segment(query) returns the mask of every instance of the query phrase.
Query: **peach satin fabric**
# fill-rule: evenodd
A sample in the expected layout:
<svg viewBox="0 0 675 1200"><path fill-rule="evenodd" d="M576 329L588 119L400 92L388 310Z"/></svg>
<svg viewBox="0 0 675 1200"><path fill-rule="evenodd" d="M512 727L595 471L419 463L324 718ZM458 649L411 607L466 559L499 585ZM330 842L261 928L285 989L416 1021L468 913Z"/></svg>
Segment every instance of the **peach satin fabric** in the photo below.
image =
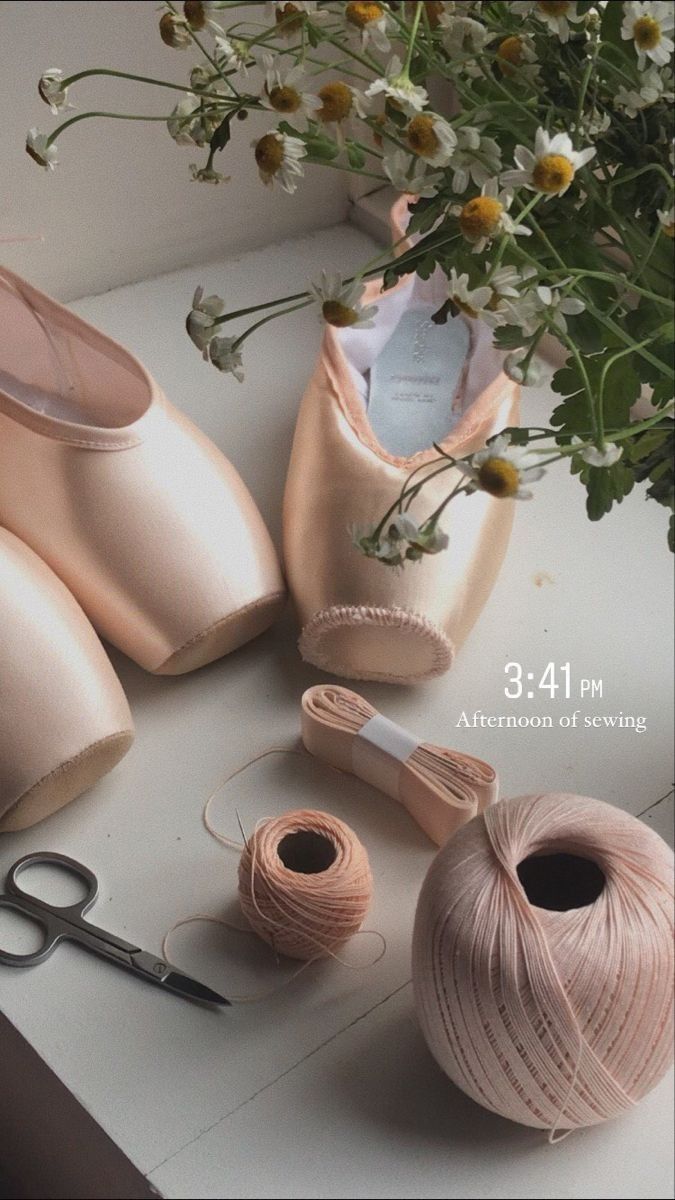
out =
<svg viewBox="0 0 675 1200"><path fill-rule="evenodd" d="M75 595L99 632L149 670L171 670L172 655L183 655L178 670L201 664L197 651L192 662L189 647L218 626L218 641L212 648L223 654L268 626L282 607L285 589L275 551L257 507L236 470L199 430L169 404L142 365L121 347L4 269L0 270L0 313L6 316L0 374L5 371L5 391L0 377L0 523L11 529L47 561ZM7 373L17 381L12 391L6 381ZM29 402L32 386L38 399Z"/></svg>
<svg viewBox="0 0 675 1200"><path fill-rule="evenodd" d="M307 690L302 697L301 727L304 745L312 754L339 769L363 778L403 804L415 821L436 845L443 845L463 824L498 800L499 786L497 774L489 764L463 753L421 742L401 762L380 748L365 744L360 733L378 715L376 709L357 693L335 685L320 685Z"/></svg>
<svg viewBox="0 0 675 1200"><path fill-rule="evenodd" d="M3 604L0 625L0 832L25 828L63 805L107 771L120 759L133 740L132 718L122 689L96 634L73 597L55 575L28 547L7 531L0 529L0 595Z"/></svg>

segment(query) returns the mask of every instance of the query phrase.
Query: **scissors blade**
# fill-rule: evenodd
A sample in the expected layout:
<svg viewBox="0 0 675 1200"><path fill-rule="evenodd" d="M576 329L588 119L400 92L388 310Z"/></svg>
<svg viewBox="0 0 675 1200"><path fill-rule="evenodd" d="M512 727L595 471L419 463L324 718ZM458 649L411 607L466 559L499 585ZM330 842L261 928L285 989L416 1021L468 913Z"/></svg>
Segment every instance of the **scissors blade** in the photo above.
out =
<svg viewBox="0 0 675 1200"><path fill-rule="evenodd" d="M175 971L170 971L161 982L163 986L174 992L187 998L222 1006L231 1006L231 1001L192 978Z"/></svg>
<svg viewBox="0 0 675 1200"><path fill-rule="evenodd" d="M135 972L182 997L193 1000L224 1006L232 1003L227 999L193 978L177 970L161 958L141 950L137 950L130 955L128 964Z"/></svg>

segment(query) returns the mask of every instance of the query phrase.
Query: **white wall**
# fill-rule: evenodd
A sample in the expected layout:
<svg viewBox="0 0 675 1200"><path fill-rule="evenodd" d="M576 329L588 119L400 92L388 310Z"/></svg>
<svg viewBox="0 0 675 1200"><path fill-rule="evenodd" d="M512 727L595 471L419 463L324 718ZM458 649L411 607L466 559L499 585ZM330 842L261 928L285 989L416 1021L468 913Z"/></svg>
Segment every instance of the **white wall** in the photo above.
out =
<svg viewBox="0 0 675 1200"><path fill-rule="evenodd" d="M230 252L260 246L288 234L330 225L344 218L348 204L345 180L338 172L311 167L294 198L264 187L259 179L249 142L271 125L263 113L235 125L233 140L216 165L233 180L217 187L191 182L187 165L203 158L193 147L176 147L162 123L84 121L59 138L60 165L49 175L30 160L23 149L28 127L51 131L56 120L38 96L37 81L44 68L59 67L69 74L92 65L123 69L182 83L188 79L192 51L172 51L159 40L157 0L115 0L6 2L0 1L0 261L64 300L71 299ZM79 112L93 107L135 112L168 113L181 94L99 77L76 85L71 96ZM43 234L44 241L11 246L1 242L4 237Z"/></svg>

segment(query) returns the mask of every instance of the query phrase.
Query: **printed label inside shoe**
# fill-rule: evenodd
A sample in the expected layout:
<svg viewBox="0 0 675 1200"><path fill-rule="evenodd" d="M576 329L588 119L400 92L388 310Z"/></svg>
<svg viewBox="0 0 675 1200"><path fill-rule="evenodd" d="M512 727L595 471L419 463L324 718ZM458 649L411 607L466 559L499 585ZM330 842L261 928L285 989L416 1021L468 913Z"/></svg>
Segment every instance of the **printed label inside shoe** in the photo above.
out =
<svg viewBox="0 0 675 1200"><path fill-rule="evenodd" d="M436 325L430 320L435 306L425 305L408 310L403 315L370 371L368 406L368 416L371 427L380 444L391 454L408 457L444 439L462 415L460 403L454 404L470 344L469 329L462 319L451 319L444 325Z"/></svg>

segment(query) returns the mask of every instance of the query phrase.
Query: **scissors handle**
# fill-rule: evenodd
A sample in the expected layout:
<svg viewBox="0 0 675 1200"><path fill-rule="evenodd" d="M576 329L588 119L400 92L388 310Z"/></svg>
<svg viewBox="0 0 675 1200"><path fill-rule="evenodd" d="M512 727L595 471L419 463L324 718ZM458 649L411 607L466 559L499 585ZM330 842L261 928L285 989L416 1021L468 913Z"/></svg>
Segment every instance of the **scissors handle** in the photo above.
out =
<svg viewBox="0 0 675 1200"><path fill-rule="evenodd" d="M98 895L98 881L94 873L83 864L65 855L54 852L45 851L30 853L17 860L10 869L6 879L6 895L29 902L32 908L36 907L51 913L55 911L64 918L81 917L91 908ZM64 867L85 882L87 890L84 898L70 905L60 905L42 900L22 888L18 881L21 874L28 868L35 865L52 865Z"/></svg>
<svg viewBox="0 0 675 1200"><path fill-rule="evenodd" d="M65 938L76 936L80 940L86 940L85 930L94 931L83 919L83 915L90 909L98 894L98 881L93 872L83 864L67 856L54 852L33 852L16 861L10 869L6 879L6 893L0 896L0 907L12 910L37 923L44 933L43 943L37 950L22 954L16 954L0 948L0 964L18 966L32 966L42 962L50 956L59 942ZM69 905L59 905L44 900L26 891L19 882L22 872L33 865L53 865L67 868L73 874L83 880L86 885L86 894L81 900ZM123 949L127 949L127 944L120 939L112 939Z"/></svg>

